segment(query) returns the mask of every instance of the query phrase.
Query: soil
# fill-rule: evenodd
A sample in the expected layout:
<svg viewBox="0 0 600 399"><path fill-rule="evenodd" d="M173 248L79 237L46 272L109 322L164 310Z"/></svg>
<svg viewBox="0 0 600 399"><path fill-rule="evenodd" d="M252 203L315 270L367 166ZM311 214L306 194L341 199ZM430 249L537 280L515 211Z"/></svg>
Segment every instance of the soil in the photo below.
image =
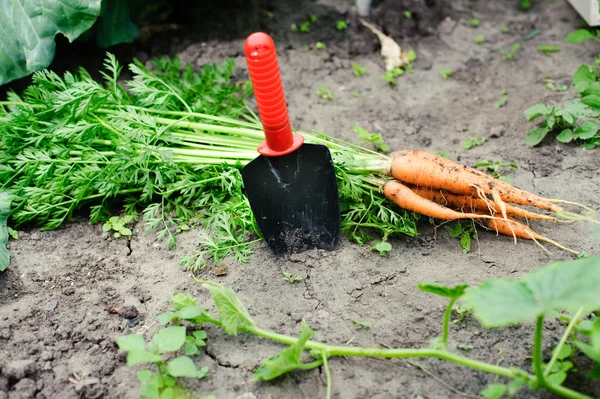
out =
<svg viewBox="0 0 600 399"><path fill-rule="evenodd" d="M145 61L157 55L177 55L197 66L234 56L241 76L246 76L242 47L244 37L257 27L272 33L280 49L280 63L293 123L300 129L315 129L357 143L351 127L356 124L373 132L380 132L391 148L449 152L449 157L470 165L483 160L515 162L520 168L509 174L515 185L546 197L573 200L600 210L599 154L547 139L538 148L527 147L522 139L533 125L524 120L523 110L538 102L558 104L574 96L573 92L555 93L544 88L543 78L549 76L566 85L579 64L592 62L598 50L596 43L564 44L564 36L578 27L580 18L565 0L537 1L528 13L518 10L518 1L383 1L368 18L418 55L413 72L398 78L398 87L390 87L381 77L383 71L376 37L360 25L352 3L340 0L258 2L248 9L254 18L236 17L221 25L217 17L206 22L212 29L188 27L158 34L144 42L114 49L124 59L134 56ZM137 225L131 242L114 239L81 217L57 231L42 232L34 228L19 232L19 241L11 241L12 266L0 276L0 398L139 398L136 368L128 368L114 342L117 336L138 331L149 337L159 328L153 318L168 308L169 295L179 290L197 296L202 304L212 308L208 293L177 265L180 256L190 253L196 245L195 232L182 233L177 248L171 251ZM523 275L535 268L571 256L551 247L550 255L531 242L518 242L483 231L469 255L441 227L424 223L417 238L392 240L393 250L386 258L346 240L334 252L312 251L276 259L260 244L247 264L225 259L226 275L209 266L199 275L234 288L259 327L296 336L302 319L318 332L314 338L331 344L382 347L424 347L440 333L445 300L419 291L416 284L423 281L478 284L487 279ZM292 373L270 383L249 382L260 361L278 352L282 346L250 336L228 337L219 328L207 327L208 344L197 364L211 369L204 380L185 383L198 396L213 394L218 398L324 398L326 378L322 369ZM474 396L496 377L438 360L417 361L445 384L405 360L331 358L333 398L462 398L447 386ZM532 324L488 331L469 317L451 327L450 348L457 351L457 344L473 345L469 357L530 370ZM581 223L555 225L534 223L537 230L576 250L598 254L600 244L588 225ZM56 69L70 68L76 61L91 69L102 57L87 57L81 44L70 49L59 44ZM598 398L600 387L585 379L586 362L565 383ZM556 321L547 321L544 331L546 355L563 331ZM309 33L290 32L290 23L302 23L311 13L319 17ZM135 306L139 316L130 320L108 310L112 307ZM504 50L517 40L523 46L512 62L500 59ZM467 151L462 148L463 139L484 135L486 144ZM561 52L548 57L535 49L538 44L557 44ZM199 5L187 15L199 26L206 20ZM352 76L351 61L368 69L368 74L359 78ZM331 101L321 99L315 91L329 86L335 98ZM304 278L294 285L281 278L284 270ZM551 395L523 390L518 398L546 398ZM494 109L503 88L509 90L507 105ZM351 22L348 31L336 31L335 21L345 18ZM352 320L371 321L372 327L359 329ZM317 51L310 45L320 39L328 48ZM522 36L538 28L540 35L525 41ZM442 79L440 69L454 70L452 78ZM482 21L477 29L468 24L471 16ZM474 36L486 36L486 44L474 44ZM414 21L405 19L403 10L413 10ZM508 25L511 33L500 33Z"/></svg>

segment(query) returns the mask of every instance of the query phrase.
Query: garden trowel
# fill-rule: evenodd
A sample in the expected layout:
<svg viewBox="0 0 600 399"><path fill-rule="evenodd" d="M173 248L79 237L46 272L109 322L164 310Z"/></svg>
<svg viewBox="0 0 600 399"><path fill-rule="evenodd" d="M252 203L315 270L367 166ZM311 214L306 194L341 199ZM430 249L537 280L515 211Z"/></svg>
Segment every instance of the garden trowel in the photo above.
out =
<svg viewBox="0 0 600 399"><path fill-rule="evenodd" d="M270 36L259 31L246 38L244 50L266 140L258 148L259 156L244 167L242 173L247 196L260 231L271 250L277 255L315 248L331 250L338 245L340 238L340 210L338 190L332 158L328 148L324 145L304 144L303 136L292 131L279 70L275 45Z"/></svg>

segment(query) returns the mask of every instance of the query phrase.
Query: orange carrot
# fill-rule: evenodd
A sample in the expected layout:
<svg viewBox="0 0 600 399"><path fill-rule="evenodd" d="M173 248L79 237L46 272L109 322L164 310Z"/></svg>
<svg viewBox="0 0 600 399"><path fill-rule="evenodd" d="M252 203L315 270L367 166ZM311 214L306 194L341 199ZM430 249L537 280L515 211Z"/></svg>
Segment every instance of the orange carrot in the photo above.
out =
<svg viewBox="0 0 600 399"><path fill-rule="evenodd" d="M480 219L493 218L492 216L472 213L459 212L436 203L428 199L422 197L403 184L395 180L389 180L384 187L384 195L390 200L400 207L410 211L416 212L423 215L438 219L448 220L467 219Z"/></svg>
<svg viewBox="0 0 600 399"><path fill-rule="evenodd" d="M429 188L409 186L415 193L422 197L444 206L457 210L467 210L471 212L492 212L492 216L500 211L491 203L487 202L482 199L463 195L459 195L445 191ZM510 204L506 204L506 210L508 214L525 218L532 219L552 220L556 221L557 219L551 216L534 213Z"/></svg>
<svg viewBox="0 0 600 399"><path fill-rule="evenodd" d="M457 194L472 196L481 196L481 192L493 196L495 191L501 200L493 199L497 206L502 207L501 201L531 206L555 212L561 212L561 208L553 204L550 200L516 188L509 184L473 168L468 167L436 155L417 150L393 152L390 156L392 160L390 173L397 180L420 187L442 189Z"/></svg>

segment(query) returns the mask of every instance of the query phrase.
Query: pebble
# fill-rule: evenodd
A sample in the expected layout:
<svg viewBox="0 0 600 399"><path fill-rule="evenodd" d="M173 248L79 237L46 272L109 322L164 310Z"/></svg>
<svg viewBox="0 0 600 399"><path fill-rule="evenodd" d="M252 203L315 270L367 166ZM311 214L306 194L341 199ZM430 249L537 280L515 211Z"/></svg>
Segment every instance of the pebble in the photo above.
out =
<svg viewBox="0 0 600 399"><path fill-rule="evenodd" d="M504 126L498 125L500 126L495 126L491 128L490 133L490 138L498 138L503 136L505 132L505 130Z"/></svg>
<svg viewBox="0 0 600 399"><path fill-rule="evenodd" d="M6 328L1 330L0 331L0 339L4 339L8 340L10 337L10 329Z"/></svg>
<svg viewBox="0 0 600 399"><path fill-rule="evenodd" d="M75 291L74 287L68 287L63 290L63 294L67 296L72 295L76 292Z"/></svg>
<svg viewBox="0 0 600 399"><path fill-rule="evenodd" d="M10 378L18 379L22 379L27 375L32 374L35 370L35 361L32 359L25 359L23 360L16 360L8 363L3 369L4 375Z"/></svg>
<svg viewBox="0 0 600 399"><path fill-rule="evenodd" d="M54 357L53 353L50 351L43 351L40 356L41 360L45 361L52 360Z"/></svg>
<svg viewBox="0 0 600 399"><path fill-rule="evenodd" d="M44 306L44 310L49 311L55 310L58 304L58 301L56 300L48 300Z"/></svg>

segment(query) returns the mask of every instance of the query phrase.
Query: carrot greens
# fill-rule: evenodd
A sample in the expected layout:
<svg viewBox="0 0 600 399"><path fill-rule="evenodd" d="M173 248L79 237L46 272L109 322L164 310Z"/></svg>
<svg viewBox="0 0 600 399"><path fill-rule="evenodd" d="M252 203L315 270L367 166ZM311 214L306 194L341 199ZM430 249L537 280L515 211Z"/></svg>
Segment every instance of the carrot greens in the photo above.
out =
<svg viewBox="0 0 600 399"><path fill-rule="evenodd" d="M130 218L142 208L144 224L172 247L176 246L176 232L199 226L199 249L181 259L182 266L199 268L209 259L218 261L229 254L244 262L252 252L250 244L261 239L244 191L240 168L258 155L256 148L264 139L262 126L246 102L252 91L248 81L234 78L234 63L230 60L218 65L207 65L197 72L177 59L158 58L150 69L136 61L128 66L133 76L123 86L119 80L122 70L115 57L108 54L103 72L104 82L97 82L83 69L60 76L48 70L35 73L32 84L20 95L9 93L6 101L0 102L0 191L12 195L11 226L35 223L47 230L59 228L79 210L87 208L91 223L107 222L120 209ZM389 158L382 154L315 132L303 133L307 142L327 145L331 150L338 179L343 212L343 230L360 243L368 241L369 231L378 231L386 238L391 235L416 235L416 216L400 209L388 207L371 174L384 175L389 169Z"/></svg>

